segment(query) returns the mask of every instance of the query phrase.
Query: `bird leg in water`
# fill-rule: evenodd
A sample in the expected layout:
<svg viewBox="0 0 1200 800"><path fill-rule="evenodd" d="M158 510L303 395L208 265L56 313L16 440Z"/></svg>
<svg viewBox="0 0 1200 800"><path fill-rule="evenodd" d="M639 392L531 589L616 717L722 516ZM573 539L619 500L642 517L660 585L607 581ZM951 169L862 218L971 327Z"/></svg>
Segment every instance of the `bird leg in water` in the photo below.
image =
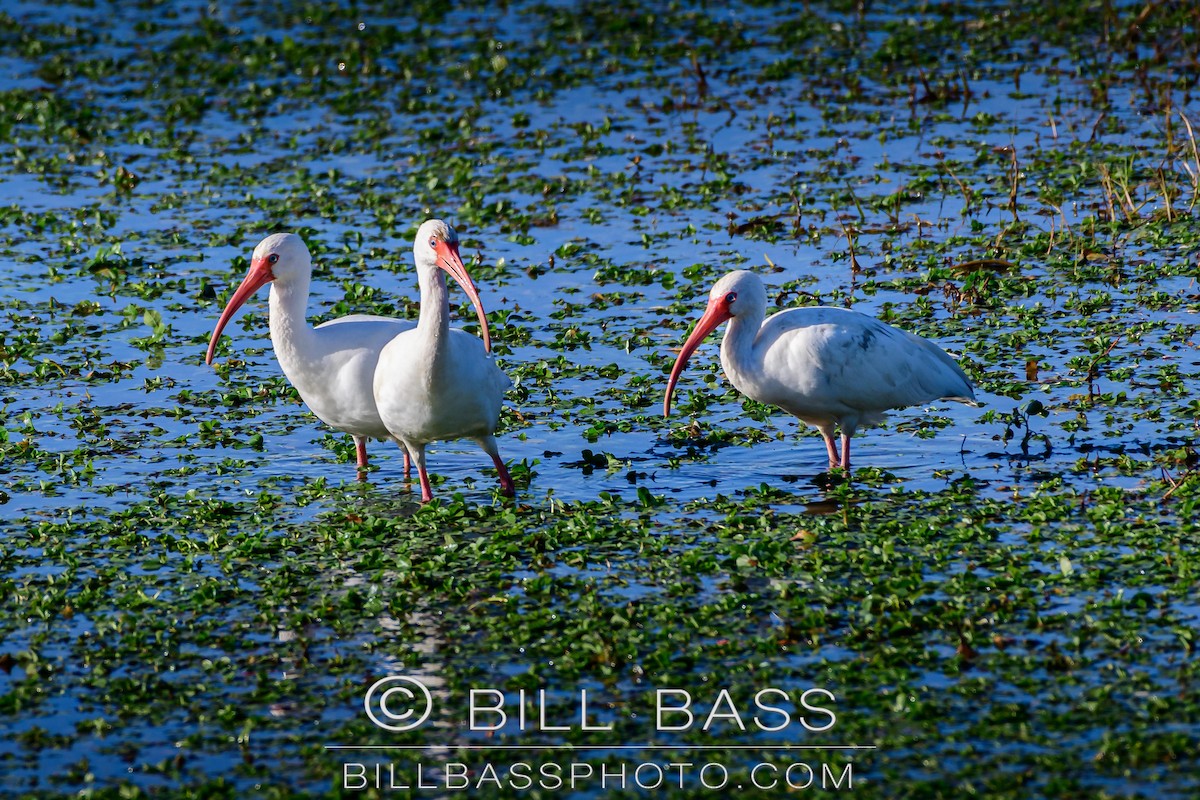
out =
<svg viewBox="0 0 1200 800"><path fill-rule="evenodd" d="M828 434L822 434L826 445L830 468L837 467L840 461L834 440L832 436Z"/></svg>
<svg viewBox="0 0 1200 800"><path fill-rule="evenodd" d="M499 476L499 481L503 495L507 497L515 497L515 486L507 469L506 466L498 454L492 457Z"/></svg>
<svg viewBox="0 0 1200 800"><path fill-rule="evenodd" d="M507 497L515 497L515 486L505 464L499 454L495 437L489 436L476 441L487 452L492 459L498 474L502 494Z"/></svg>
<svg viewBox="0 0 1200 800"><path fill-rule="evenodd" d="M405 481L411 480L412 460L409 450L400 440L393 438L393 440L402 450L404 458L403 474Z"/></svg>
<svg viewBox="0 0 1200 800"><path fill-rule="evenodd" d="M826 446L829 464L829 468L832 469L838 466L840 462L836 445L833 437L834 431L834 425L822 426L817 426Z"/></svg>
<svg viewBox="0 0 1200 800"><path fill-rule="evenodd" d="M358 435L351 435L356 447L357 477L359 481L365 481L367 477L368 462L368 458L366 450L366 438Z"/></svg>
<svg viewBox="0 0 1200 800"><path fill-rule="evenodd" d="M431 502L433 497L430 483L425 463L424 454L423 452L416 457L418 474L422 494L421 503L423 504Z"/></svg>
<svg viewBox="0 0 1200 800"><path fill-rule="evenodd" d="M422 493L421 503L431 502L433 496L426 466L424 445L420 445L411 451L404 443L396 439L397 444L401 447L405 455L405 475L406 481L410 476L411 463L415 463L417 470Z"/></svg>
<svg viewBox="0 0 1200 800"><path fill-rule="evenodd" d="M841 468L845 471L848 471L850 467L849 455L850 445L850 436L843 432L841 435L841 442L842 454L840 464Z"/></svg>

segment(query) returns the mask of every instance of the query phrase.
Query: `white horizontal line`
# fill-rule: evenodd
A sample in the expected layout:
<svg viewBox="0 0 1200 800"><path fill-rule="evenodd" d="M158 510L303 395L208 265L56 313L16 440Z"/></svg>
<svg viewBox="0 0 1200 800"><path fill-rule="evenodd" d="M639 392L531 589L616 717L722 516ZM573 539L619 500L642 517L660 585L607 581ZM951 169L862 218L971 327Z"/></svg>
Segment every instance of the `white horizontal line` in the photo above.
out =
<svg viewBox="0 0 1200 800"><path fill-rule="evenodd" d="M767 750L875 750L878 746L870 745L801 745L779 744L749 745L591 745L485 745L446 744L442 745L324 745L325 750L415 750L419 751L442 750L504 750L537 751L604 750L670 750L678 751Z"/></svg>

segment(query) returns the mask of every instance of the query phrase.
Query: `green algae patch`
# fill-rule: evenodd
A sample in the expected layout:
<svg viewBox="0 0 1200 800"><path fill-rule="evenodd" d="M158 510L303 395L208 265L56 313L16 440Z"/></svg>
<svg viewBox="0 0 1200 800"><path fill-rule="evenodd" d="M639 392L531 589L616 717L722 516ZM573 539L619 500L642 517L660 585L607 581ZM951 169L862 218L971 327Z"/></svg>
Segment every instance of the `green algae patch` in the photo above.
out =
<svg viewBox="0 0 1200 800"><path fill-rule="evenodd" d="M1200 392L1200 154L1195 97L1198 12L1186 4L1058 3L1052 11L1001 4L641 4L376 4L13 6L0 15L0 795L27 797L439 796L464 788L485 796L550 796L566 789L511 779L519 761L603 766L718 762L742 795L778 796L785 786L879 797L1191 797L1199 791L1200 703L1196 702ZM314 257L311 320L362 312L415 319L419 300L409 252L417 225L430 215L452 220L489 312L498 360L513 380L499 433L519 497L505 502L469 444L436 447L433 504L417 505L394 446L374 442L368 481L354 481L354 444L312 418L274 364L261 297L246 304L207 368L203 351L222 304L260 237L284 229L304 235ZM855 439L856 471L847 479L825 473L822 440L779 412L739 396L721 375L715 340L697 350L668 420L660 412L668 371L713 282L738 267L760 273L775 307L849 306L933 340L960 359L984 406L908 408ZM386 676L410 676L430 687L437 708L418 730L390 731L364 713L371 686ZM713 770L650 787L582 779L574 794L691 796L712 791ZM470 689L501 691L512 714L495 732L470 728ZM657 728L654 707L665 689L687 694L694 725L677 709ZM468 305L452 294L456 325L475 330Z"/></svg>

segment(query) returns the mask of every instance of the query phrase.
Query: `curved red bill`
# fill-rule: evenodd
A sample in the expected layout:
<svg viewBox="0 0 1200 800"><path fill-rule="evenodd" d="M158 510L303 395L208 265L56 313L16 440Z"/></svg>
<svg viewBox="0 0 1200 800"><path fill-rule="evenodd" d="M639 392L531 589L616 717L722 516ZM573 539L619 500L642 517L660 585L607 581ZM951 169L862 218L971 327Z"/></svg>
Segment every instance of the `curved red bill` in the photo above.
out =
<svg viewBox="0 0 1200 800"><path fill-rule="evenodd" d="M253 260L247 274L228 302L217 323L209 342L206 357L206 364L212 363L216 346L223 330L234 314L257 289L274 279L271 269L265 258L259 258Z"/></svg>
<svg viewBox="0 0 1200 800"><path fill-rule="evenodd" d="M728 305L722 297L710 301L703 315L681 349L673 367L664 399L663 413L665 418L669 416L672 396L678 379L689 358L706 336L718 326L730 318Z"/></svg>
<svg viewBox="0 0 1200 800"><path fill-rule="evenodd" d="M438 265L455 279L460 284L475 308L481 327L482 337L486 351L491 352L491 341L489 327L478 291L461 258L456 244L439 241L435 246L435 251L438 257Z"/></svg>

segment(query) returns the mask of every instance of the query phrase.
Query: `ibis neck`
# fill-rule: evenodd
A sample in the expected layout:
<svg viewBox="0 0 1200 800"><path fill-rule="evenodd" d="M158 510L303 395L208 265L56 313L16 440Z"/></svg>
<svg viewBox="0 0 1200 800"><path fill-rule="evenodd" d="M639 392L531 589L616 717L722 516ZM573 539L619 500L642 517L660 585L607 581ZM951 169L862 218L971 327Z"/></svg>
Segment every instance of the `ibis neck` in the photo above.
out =
<svg viewBox="0 0 1200 800"><path fill-rule="evenodd" d="M277 358L285 373L289 375L289 367L299 361L303 353L310 352L312 348L307 346L314 333L306 319L310 281L307 277L293 278L285 286L272 281L269 297L269 324L272 342Z"/></svg>
<svg viewBox="0 0 1200 800"><path fill-rule="evenodd" d="M740 314L730 319L727 325L721 348L721 359L723 369L735 387L740 389L746 377L755 373L754 365L757 360L755 344L765 314L764 309Z"/></svg>
<svg viewBox="0 0 1200 800"><path fill-rule="evenodd" d="M419 265L418 270L420 297L420 308L417 327L417 332L432 354L436 355L445 345L449 337L450 326L449 321L450 310L447 285L443 272L435 266Z"/></svg>

